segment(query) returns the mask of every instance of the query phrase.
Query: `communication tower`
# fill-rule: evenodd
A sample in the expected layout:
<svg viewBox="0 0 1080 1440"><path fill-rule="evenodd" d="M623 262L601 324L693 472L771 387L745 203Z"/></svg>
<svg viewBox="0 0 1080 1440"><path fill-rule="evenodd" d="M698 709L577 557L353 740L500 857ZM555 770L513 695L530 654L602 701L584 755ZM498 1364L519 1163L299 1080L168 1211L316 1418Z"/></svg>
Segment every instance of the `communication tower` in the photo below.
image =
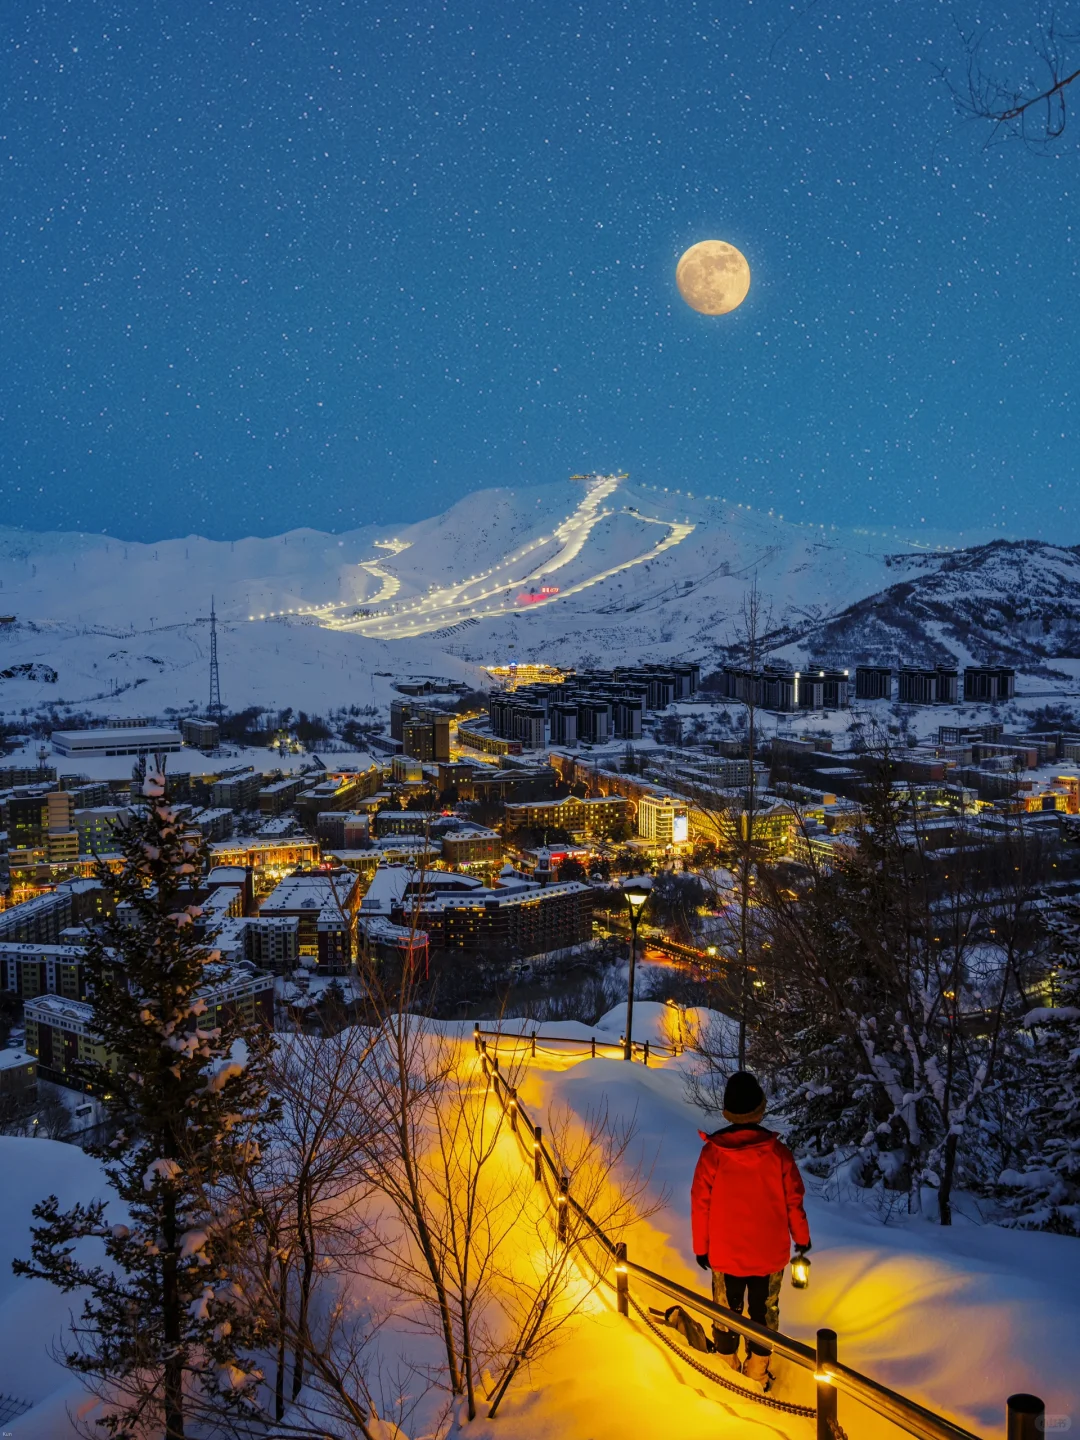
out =
<svg viewBox="0 0 1080 1440"><path fill-rule="evenodd" d="M209 620L210 624L210 691L208 711L208 716L212 719L220 714L223 708L221 703L219 666L217 648L216 614L213 595Z"/></svg>

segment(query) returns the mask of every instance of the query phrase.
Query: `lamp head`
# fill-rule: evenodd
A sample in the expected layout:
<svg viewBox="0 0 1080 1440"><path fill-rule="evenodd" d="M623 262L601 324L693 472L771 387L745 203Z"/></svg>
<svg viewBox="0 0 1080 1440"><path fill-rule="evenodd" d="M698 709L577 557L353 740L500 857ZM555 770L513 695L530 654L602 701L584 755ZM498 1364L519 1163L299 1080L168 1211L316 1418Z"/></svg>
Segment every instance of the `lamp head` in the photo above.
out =
<svg viewBox="0 0 1080 1440"><path fill-rule="evenodd" d="M642 909L649 897L649 891L643 887L629 887L623 892L630 908L631 914L636 916L641 913Z"/></svg>

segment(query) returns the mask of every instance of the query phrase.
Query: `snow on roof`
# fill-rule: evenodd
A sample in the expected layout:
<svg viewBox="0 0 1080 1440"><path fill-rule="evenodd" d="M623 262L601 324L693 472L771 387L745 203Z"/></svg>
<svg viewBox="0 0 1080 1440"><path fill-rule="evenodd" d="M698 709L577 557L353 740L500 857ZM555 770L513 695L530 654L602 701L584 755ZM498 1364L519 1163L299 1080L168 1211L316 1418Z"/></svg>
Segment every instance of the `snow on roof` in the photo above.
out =
<svg viewBox="0 0 1080 1440"><path fill-rule="evenodd" d="M81 1026L87 1026L92 1022L93 1008L89 1003L46 993L27 1000L24 1008L27 1019L45 1020L52 1023L65 1021Z"/></svg>
<svg viewBox="0 0 1080 1440"><path fill-rule="evenodd" d="M32 1066L37 1064L37 1057L28 1054L25 1050L18 1048L9 1048L0 1050L0 1071L11 1070L18 1068Z"/></svg>
<svg viewBox="0 0 1080 1440"><path fill-rule="evenodd" d="M300 910L321 910L325 904L335 903L335 891L339 898L344 899L356 878L352 873L339 871L332 874L326 872L284 877L262 904L259 912L264 915Z"/></svg>
<svg viewBox="0 0 1080 1440"><path fill-rule="evenodd" d="M130 727L108 728L104 727L85 730L59 730L51 732L50 739L54 744L58 741L69 747L98 747L123 744L151 744L159 741L165 744L179 743L181 739L180 731L172 727L132 726Z"/></svg>

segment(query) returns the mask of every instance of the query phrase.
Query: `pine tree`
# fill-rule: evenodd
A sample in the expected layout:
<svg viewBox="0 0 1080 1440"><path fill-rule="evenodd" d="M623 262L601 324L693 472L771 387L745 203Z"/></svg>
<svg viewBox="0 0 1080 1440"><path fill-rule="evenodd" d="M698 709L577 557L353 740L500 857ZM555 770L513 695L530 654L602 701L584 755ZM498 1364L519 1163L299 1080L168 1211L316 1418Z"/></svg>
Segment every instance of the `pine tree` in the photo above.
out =
<svg viewBox="0 0 1080 1440"><path fill-rule="evenodd" d="M55 1195L36 1206L31 1261L15 1261L16 1273L45 1278L67 1293L82 1286L88 1293L64 1358L105 1402L101 1427L118 1440L154 1433L180 1440L195 1414L253 1405L260 1374L249 1358L261 1335L260 1317L247 1305L230 1259L245 1248L244 1223L223 1201L223 1182L244 1165L270 1109L265 1079L271 1036L232 1018L214 1026L199 1024L207 1009L199 994L221 969L218 955L198 936L196 892L203 857L200 846L185 835L165 797L163 759L136 769L145 802L130 825L117 833L124 861L118 874L99 866L99 880L122 909L89 940L87 965L96 1037L107 1062L92 1066L89 1077L118 1129L114 1140L99 1151L115 1201L96 1201L61 1212ZM84 1260L84 1237L99 1237L105 1256Z"/></svg>
<svg viewBox="0 0 1080 1440"><path fill-rule="evenodd" d="M1014 1225L1080 1236L1080 899L1067 900L1044 919L1052 938L1054 967L1048 979L1050 1005L1030 1011L1024 1025L1036 1038L1031 1060L1035 1097L1027 1113L1028 1150L1023 1168L1004 1171L1000 1181L1007 1193L1006 1205L1014 1214Z"/></svg>

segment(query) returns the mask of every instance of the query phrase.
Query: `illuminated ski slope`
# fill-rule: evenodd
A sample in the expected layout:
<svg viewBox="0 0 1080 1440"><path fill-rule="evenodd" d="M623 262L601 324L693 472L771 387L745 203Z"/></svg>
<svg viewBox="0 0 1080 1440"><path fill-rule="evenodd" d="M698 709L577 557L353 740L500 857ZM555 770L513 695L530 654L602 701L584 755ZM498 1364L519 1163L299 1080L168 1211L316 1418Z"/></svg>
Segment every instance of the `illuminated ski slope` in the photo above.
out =
<svg viewBox="0 0 1080 1440"><path fill-rule="evenodd" d="M311 611L324 625L386 640L416 636L469 620L492 618L525 608L517 596L522 587L569 571L557 593L531 603L531 609L551 604L652 559L684 540L696 527L688 522L659 520L634 512L633 519L643 526L660 526L665 534L657 541L625 559L591 568L587 547L599 523L629 510L604 505L618 491L620 476L602 476L589 483L581 503L550 533L536 538L486 571L449 584L433 584L425 594L390 605L384 605L398 591L393 578L378 562L364 562L359 568L383 580L383 590L373 600L365 601L363 614L345 613L357 603L342 602ZM371 604L385 606L373 614Z"/></svg>

